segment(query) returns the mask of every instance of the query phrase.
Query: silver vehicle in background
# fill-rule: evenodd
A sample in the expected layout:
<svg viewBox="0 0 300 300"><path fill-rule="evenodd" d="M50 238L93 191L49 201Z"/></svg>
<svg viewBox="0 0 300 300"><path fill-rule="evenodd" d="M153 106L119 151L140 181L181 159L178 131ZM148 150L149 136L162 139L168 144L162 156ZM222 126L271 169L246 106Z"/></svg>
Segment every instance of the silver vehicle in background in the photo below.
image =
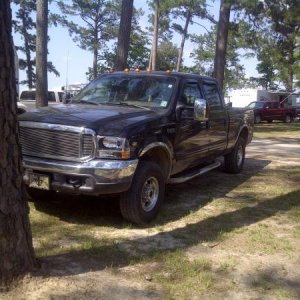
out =
<svg viewBox="0 0 300 300"><path fill-rule="evenodd" d="M36 91L34 90L25 90L21 92L18 103L18 114L24 113L25 112L34 110L36 107ZM63 102L64 95L64 91L48 91L48 105L56 105Z"/></svg>

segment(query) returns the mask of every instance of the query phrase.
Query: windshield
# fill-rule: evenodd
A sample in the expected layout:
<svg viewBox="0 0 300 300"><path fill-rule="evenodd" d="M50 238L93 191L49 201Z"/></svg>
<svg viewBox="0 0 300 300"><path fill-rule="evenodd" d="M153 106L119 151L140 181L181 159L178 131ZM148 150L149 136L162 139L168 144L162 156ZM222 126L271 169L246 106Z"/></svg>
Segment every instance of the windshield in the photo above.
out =
<svg viewBox="0 0 300 300"><path fill-rule="evenodd" d="M263 108L264 106L264 102L251 102L247 107L252 109L257 108Z"/></svg>
<svg viewBox="0 0 300 300"><path fill-rule="evenodd" d="M135 76L125 75L121 76L113 75L108 76L104 76L92 82L77 95L73 98L72 102L103 104L113 104L130 105L147 108L167 108L171 100L176 82L175 78L152 76Z"/></svg>

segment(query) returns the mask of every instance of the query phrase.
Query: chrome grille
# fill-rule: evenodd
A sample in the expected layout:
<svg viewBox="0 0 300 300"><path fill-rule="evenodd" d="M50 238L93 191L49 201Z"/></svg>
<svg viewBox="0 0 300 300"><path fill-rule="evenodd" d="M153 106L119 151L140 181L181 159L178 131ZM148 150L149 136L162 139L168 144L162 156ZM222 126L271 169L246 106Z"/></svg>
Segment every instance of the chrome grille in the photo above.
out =
<svg viewBox="0 0 300 300"><path fill-rule="evenodd" d="M56 159L63 160L79 161L88 159L93 157L94 151L94 136L92 131L81 128L68 126L63 126L47 124L27 122L20 122L20 139L23 155ZM87 130L90 134L85 134Z"/></svg>
<svg viewBox="0 0 300 300"><path fill-rule="evenodd" d="M90 135L85 135L87 134L83 135L83 148L82 155L85 156L89 156L93 153L94 145L94 141L92 136Z"/></svg>

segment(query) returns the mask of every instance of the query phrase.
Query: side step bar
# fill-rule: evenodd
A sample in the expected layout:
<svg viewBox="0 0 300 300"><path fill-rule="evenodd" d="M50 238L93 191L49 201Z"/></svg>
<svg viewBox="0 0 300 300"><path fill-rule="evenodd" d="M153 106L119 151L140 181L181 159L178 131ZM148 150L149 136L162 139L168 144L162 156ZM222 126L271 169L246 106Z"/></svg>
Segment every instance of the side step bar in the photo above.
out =
<svg viewBox="0 0 300 300"><path fill-rule="evenodd" d="M217 161L213 163L200 169L195 171L195 169L193 172L182 175L184 176L170 178L168 182L170 184L176 184L183 183L196 177L214 169L219 167L221 165L221 161Z"/></svg>

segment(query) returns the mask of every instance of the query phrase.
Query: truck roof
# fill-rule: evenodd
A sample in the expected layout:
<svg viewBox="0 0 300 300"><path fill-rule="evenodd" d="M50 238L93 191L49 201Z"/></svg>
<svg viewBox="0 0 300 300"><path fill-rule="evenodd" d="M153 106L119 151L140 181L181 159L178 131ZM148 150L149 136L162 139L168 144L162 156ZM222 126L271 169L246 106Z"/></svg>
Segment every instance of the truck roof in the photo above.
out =
<svg viewBox="0 0 300 300"><path fill-rule="evenodd" d="M171 77L176 77L182 79L182 78L199 79L204 79L216 82L218 81L215 78L198 74L194 73L188 73L168 71L139 71L132 70L128 71L119 71L102 74L99 77L107 75L146 75L151 76L151 75Z"/></svg>

